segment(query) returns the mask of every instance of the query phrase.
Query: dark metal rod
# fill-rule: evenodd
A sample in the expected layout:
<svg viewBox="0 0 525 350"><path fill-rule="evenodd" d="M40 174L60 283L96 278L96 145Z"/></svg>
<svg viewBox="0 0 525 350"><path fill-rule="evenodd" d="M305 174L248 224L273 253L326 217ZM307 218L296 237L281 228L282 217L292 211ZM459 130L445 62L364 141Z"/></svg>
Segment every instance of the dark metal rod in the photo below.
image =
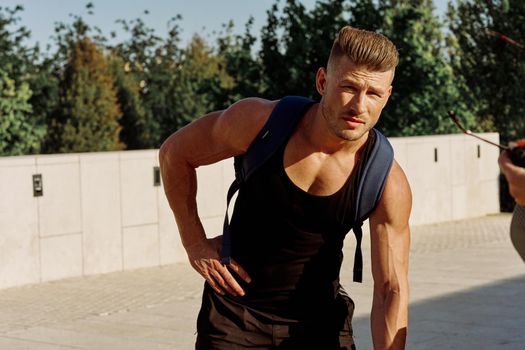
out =
<svg viewBox="0 0 525 350"><path fill-rule="evenodd" d="M476 138L480 140L500 148L500 149L504 150L508 150L510 148L509 147L499 144L493 142L477 135L475 134L470 130L464 128L459 121L459 120L453 111L448 111L449 116L458 127L466 134Z"/></svg>

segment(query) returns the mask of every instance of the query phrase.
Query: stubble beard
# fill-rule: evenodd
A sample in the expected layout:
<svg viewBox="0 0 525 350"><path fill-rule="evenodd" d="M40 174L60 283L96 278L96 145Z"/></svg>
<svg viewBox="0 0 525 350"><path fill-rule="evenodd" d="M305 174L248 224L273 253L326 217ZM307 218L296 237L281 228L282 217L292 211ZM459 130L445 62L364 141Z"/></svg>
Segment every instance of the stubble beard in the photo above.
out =
<svg viewBox="0 0 525 350"><path fill-rule="evenodd" d="M368 129L358 130L357 129L351 130L346 129L340 125L340 118L333 113L325 104L324 101L321 101L321 113L330 131L337 137L345 141L356 141L362 138L364 134L368 132Z"/></svg>

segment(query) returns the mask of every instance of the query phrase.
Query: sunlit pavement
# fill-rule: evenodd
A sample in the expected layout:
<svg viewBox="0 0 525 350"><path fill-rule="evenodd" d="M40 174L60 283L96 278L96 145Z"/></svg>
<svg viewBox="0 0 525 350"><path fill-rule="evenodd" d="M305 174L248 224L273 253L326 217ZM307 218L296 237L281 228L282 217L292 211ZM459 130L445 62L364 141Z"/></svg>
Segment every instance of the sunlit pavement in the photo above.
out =
<svg viewBox="0 0 525 350"><path fill-rule="evenodd" d="M142 349L194 349L195 321L199 306L202 280L186 263L159 268L152 268L58 281L0 291L0 349L40 349L44 350L73 349ZM525 265L514 251L508 235L510 215L503 214L473 219L412 228L410 279L411 286L408 349L525 349ZM345 253L347 257L342 270L342 283L355 301L354 333L358 349L371 349L369 318L372 282L370 272L365 272L363 284L351 283L353 240L351 234L346 242ZM365 271L370 271L369 242L366 235L362 246L365 253Z"/></svg>

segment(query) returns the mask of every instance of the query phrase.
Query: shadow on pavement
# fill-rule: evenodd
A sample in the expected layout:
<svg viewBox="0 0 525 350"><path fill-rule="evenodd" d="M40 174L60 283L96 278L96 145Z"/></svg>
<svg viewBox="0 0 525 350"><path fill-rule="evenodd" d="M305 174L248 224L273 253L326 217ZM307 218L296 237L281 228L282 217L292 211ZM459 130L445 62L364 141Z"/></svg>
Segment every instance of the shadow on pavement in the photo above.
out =
<svg viewBox="0 0 525 350"><path fill-rule="evenodd" d="M483 349L525 349L525 275L518 277L440 297L411 303L409 307L409 336L407 349L458 349L462 350ZM356 343L359 350L372 349L369 321L369 317L356 317L353 323Z"/></svg>

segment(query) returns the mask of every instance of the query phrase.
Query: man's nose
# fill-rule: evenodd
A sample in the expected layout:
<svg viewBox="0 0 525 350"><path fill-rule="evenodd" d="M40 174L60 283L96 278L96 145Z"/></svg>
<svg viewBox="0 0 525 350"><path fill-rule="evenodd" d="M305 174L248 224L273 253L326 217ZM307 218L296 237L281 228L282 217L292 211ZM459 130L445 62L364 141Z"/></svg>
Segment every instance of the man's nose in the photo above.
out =
<svg viewBox="0 0 525 350"><path fill-rule="evenodd" d="M366 94L363 92L357 92L352 98L350 102L350 107L353 111L354 113L359 114L357 115L362 114L366 112Z"/></svg>

